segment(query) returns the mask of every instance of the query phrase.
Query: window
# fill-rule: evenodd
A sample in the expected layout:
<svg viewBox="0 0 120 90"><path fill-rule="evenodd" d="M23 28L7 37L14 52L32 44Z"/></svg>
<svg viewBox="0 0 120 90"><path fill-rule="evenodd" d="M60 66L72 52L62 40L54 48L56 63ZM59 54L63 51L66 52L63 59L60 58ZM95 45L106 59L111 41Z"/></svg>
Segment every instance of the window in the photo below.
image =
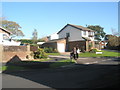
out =
<svg viewBox="0 0 120 90"><path fill-rule="evenodd" d="M84 30L83 35L86 35L86 31L85 32Z"/></svg>
<svg viewBox="0 0 120 90"><path fill-rule="evenodd" d="M70 33L66 33L66 37L70 37Z"/></svg>
<svg viewBox="0 0 120 90"><path fill-rule="evenodd" d="M4 39L9 39L9 37L5 34L3 34L3 39L6 40Z"/></svg>
<svg viewBox="0 0 120 90"><path fill-rule="evenodd" d="M89 35L92 35L92 32L89 32Z"/></svg>

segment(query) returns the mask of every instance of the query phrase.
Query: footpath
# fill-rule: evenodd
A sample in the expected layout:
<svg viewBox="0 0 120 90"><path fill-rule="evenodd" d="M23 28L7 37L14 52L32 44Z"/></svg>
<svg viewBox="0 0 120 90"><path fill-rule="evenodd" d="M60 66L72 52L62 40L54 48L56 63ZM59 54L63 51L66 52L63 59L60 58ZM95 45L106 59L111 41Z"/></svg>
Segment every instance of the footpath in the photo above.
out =
<svg viewBox="0 0 120 90"><path fill-rule="evenodd" d="M98 63L104 61L113 60L114 59L118 59L118 57L79 57L77 61L77 64L93 64ZM57 56L49 55L50 58L54 58L54 60L49 60L52 62L57 60L70 59L70 56L68 55L61 55Z"/></svg>

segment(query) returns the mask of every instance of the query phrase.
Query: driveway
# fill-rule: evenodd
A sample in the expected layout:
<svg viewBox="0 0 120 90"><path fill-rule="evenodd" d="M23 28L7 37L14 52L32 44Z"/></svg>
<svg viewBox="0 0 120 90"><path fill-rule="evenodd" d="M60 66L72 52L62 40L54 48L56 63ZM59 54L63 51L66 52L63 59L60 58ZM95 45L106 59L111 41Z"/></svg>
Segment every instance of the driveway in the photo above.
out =
<svg viewBox="0 0 120 90"><path fill-rule="evenodd" d="M52 88L56 89L61 88L115 88L117 87L118 89L119 77L119 64L118 66L119 61L116 57L116 60L115 58L107 61L102 61L101 59L101 62L85 64L81 63L79 64L75 64L70 66L62 67L54 69L36 69L29 71L23 71L3 73L2 80L3 80L2 82L3 88Z"/></svg>

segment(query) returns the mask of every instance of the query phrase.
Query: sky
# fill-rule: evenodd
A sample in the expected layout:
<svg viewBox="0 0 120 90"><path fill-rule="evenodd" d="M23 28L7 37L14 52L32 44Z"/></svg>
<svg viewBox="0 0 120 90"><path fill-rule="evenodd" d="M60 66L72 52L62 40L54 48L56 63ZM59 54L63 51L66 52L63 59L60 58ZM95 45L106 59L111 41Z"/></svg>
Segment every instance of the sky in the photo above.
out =
<svg viewBox="0 0 120 90"><path fill-rule="evenodd" d="M105 29L103 30L107 33L105 34L110 34L112 33L111 29L113 29L116 31L118 31L118 2L2 2L2 15L8 20L17 22L22 28L21 29L25 35L26 36L22 38L32 38L32 34L35 28L37 30L38 34L38 38L42 38L42 37L50 35L57 32L63 28L66 24L71 24L84 26L89 25L99 25Z"/></svg>

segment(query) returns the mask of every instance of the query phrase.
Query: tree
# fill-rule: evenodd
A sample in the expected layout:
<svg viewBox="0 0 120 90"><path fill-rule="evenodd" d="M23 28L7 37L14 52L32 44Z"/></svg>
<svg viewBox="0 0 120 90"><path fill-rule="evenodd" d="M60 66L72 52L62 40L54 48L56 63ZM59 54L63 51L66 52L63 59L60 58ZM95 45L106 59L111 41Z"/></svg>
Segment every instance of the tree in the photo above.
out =
<svg viewBox="0 0 120 90"><path fill-rule="evenodd" d="M111 35L107 35L106 34L105 39L108 43L107 44L107 48L112 49L120 49L117 47L120 47L120 36Z"/></svg>
<svg viewBox="0 0 120 90"><path fill-rule="evenodd" d="M32 39L34 44L38 43L37 42L37 37L38 33L36 29L35 28L32 34L33 38Z"/></svg>
<svg viewBox="0 0 120 90"><path fill-rule="evenodd" d="M103 30L104 28L98 25L92 26L94 25L88 25L87 28L91 29L95 31L96 31L95 34L95 39L100 40L105 37L106 34Z"/></svg>
<svg viewBox="0 0 120 90"><path fill-rule="evenodd" d="M21 39L16 41L19 41L23 44L33 44L33 40L29 39Z"/></svg>
<svg viewBox="0 0 120 90"><path fill-rule="evenodd" d="M2 20L2 27L10 31L11 33L12 31L12 37L20 36L24 36L23 32L20 30L21 26L15 22L6 20Z"/></svg>

